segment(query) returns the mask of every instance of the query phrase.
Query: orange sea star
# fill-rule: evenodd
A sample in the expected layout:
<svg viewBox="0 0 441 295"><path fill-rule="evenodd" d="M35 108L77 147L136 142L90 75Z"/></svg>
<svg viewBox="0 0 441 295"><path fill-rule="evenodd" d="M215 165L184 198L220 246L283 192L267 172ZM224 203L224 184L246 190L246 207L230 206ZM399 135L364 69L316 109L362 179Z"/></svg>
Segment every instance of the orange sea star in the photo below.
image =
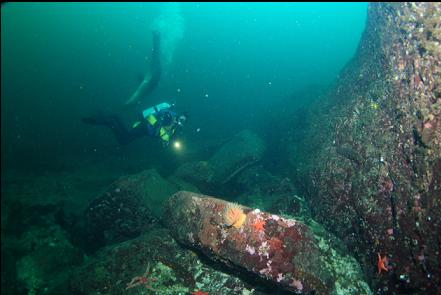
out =
<svg viewBox="0 0 441 295"><path fill-rule="evenodd" d="M382 270L387 271L388 271L388 268L386 266L388 262L387 258L385 255L382 259L379 252L378 254L378 261L377 265L378 269L378 273L380 274Z"/></svg>
<svg viewBox="0 0 441 295"><path fill-rule="evenodd" d="M254 229L257 231L259 231L264 230L265 220L256 220L256 221L253 225Z"/></svg>

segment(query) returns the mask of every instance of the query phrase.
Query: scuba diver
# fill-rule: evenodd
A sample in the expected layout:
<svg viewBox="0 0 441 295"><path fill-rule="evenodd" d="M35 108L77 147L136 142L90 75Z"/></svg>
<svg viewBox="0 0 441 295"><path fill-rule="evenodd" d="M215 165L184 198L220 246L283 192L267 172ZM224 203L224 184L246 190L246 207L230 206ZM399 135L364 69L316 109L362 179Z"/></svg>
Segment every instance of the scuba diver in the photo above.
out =
<svg viewBox="0 0 441 295"><path fill-rule="evenodd" d="M145 136L150 136L160 138L164 146L168 145L176 133L179 128L183 126L186 120L186 115L182 114L179 115L174 109L174 106L164 102L149 108L143 111L139 119L133 123L130 129L126 128L120 117L117 115L106 115L98 114L92 117L88 117L81 119L84 123L92 125L103 125L111 129L120 145L126 145L138 138Z"/></svg>
<svg viewBox="0 0 441 295"><path fill-rule="evenodd" d="M90 117L83 118L82 121L87 124L94 125L102 125L108 127L114 134L117 140L120 145L126 145L138 138L145 136L150 136L160 138L164 146L168 145L176 134L179 128L183 126L187 118L185 114L178 114L175 110L174 105L164 102L143 110L138 120L133 123L131 127L127 129L120 116L114 114L108 115L100 113ZM143 80L133 94L125 104L125 106L131 106L137 104L143 98L149 95L157 86L161 75L160 62L160 40L159 33L153 31L153 45L151 61L151 71L146 74Z"/></svg>

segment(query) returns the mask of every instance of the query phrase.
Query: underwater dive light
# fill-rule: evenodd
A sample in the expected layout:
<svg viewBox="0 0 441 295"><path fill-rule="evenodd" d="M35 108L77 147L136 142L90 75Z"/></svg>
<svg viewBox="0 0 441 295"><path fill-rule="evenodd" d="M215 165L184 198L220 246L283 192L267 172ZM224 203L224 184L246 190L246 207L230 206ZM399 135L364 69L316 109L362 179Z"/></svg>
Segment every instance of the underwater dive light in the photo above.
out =
<svg viewBox="0 0 441 295"><path fill-rule="evenodd" d="M181 142L179 141L174 141L173 146L176 150L181 150L182 146Z"/></svg>

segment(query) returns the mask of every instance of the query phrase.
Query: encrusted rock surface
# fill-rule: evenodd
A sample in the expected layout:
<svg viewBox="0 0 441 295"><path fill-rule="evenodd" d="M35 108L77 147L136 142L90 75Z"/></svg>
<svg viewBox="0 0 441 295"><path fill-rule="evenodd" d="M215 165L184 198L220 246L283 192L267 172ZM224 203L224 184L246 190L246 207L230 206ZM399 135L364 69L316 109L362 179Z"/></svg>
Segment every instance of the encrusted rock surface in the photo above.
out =
<svg viewBox="0 0 441 295"><path fill-rule="evenodd" d="M149 169L139 173L122 177L113 183L101 194L91 202L85 211L84 216L85 229L89 239L93 240L93 244L102 246L117 242L121 242L138 236L144 231L162 215L164 204L170 195L179 190L178 186L166 180L153 169Z"/></svg>
<svg viewBox="0 0 441 295"><path fill-rule="evenodd" d="M179 241L190 246L198 249L216 261L220 261L232 268L244 270L295 293L313 294L350 294L354 291L358 294L370 294L370 290L364 282L356 263L330 246L326 239L316 236L313 230L308 226L296 220L279 216L207 196L184 191L180 191L169 200L166 211L165 222L175 238Z"/></svg>
<svg viewBox="0 0 441 295"><path fill-rule="evenodd" d="M342 239L360 262L372 285L379 294L409 292L413 294L441 294L441 245L440 241L441 223L441 20L441 3L373 3L369 5L367 26L356 55L341 74L339 80L326 101L320 101L310 111L315 113L307 142L318 150L306 165L304 177L298 181L306 183L305 191L315 218ZM386 271L377 269L378 255L387 256Z"/></svg>

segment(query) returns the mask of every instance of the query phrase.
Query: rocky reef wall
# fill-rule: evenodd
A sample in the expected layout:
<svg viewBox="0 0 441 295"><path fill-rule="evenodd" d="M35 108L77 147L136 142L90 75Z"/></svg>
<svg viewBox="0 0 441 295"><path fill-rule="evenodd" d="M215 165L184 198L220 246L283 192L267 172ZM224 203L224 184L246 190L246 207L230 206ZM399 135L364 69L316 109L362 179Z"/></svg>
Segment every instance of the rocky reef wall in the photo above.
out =
<svg viewBox="0 0 441 295"><path fill-rule="evenodd" d="M314 105L316 109L325 107L326 111L313 115L310 137L304 141L321 146L306 166L305 187L314 217L344 241L350 250L359 260L371 284L379 294L394 292L412 292L416 294L439 294L441 290L440 238L441 226L441 30L441 3L370 3L369 8L367 26L355 57L342 72L338 81L329 94L328 101ZM382 263L387 270L381 269Z"/></svg>

